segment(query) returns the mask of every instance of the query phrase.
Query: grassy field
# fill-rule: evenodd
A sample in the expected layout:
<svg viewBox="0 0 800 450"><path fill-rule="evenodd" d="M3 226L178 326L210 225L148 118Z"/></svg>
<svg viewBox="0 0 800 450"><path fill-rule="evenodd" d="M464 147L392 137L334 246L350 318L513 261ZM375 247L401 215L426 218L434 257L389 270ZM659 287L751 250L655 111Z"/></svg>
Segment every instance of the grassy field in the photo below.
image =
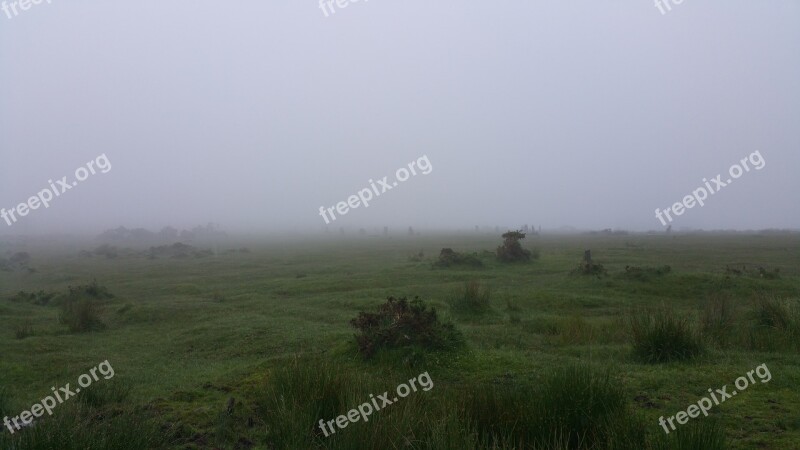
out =
<svg viewBox="0 0 800 450"><path fill-rule="evenodd" d="M484 233L423 236L227 242L216 256L177 258L121 254L115 258L80 256L98 244L78 241L0 246L0 257L24 250L31 255L29 270L0 271L0 413L14 417L51 393L51 386L76 385L79 376L107 359L116 376L95 383L26 430L0 433L0 448L29 449L60 448L257 448L516 448L671 448L800 449L800 313L800 235L530 236L522 242L541 255L529 263L501 264L492 257L501 237ZM374 311L390 296L422 299L464 335L465 346L437 351L383 352L366 361L357 353L350 321L361 311ZM634 353L633 322L649 313L652 320L667 317L682 321L702 347L696 355L648 363ZM319 433L318 420L330 420L426 371L435 387L415 393L328 438ZM673 416L708 394L708 388L720 388L765 363L773 377L766 383L759 382L666 436L658 421L659 416ZM72 332L59 321L59 300L73 287L96 281L114 296L97 301L102 327L86 333ZM472 280L488 290L488 310L457 311L450 300ZM444 247L477 254L484 267L435 268L431 265ZM607 272L604 276L570 274L579 264L586 248ZM726 443L703 447L691 432L710 438L720 426ZM56 292L46 306L20 296L17 292ZM544 434L538 427L552 427L547 443L531 438ZM626 270L626 266L658 269L668 265L668 272ZM711 327L722 315L724 330ZM574 415L583 405L593 413ZM767 276L758 275L757 266L764 266ZM725 268L748 269L739 275Z"/></svg>

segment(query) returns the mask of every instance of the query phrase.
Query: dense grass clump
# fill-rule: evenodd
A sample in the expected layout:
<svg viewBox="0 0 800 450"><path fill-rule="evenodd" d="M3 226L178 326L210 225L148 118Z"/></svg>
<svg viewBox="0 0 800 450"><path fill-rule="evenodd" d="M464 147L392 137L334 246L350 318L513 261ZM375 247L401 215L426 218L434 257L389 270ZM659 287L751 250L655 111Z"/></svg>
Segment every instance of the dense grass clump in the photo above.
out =
<svg viewBox="0 0 800 450"><path fill-rule="evenodd" d="M0 386L0 414L4 417L12 413L11 407L10 396L10 392L8 388L4 386Z"/></svg>
<svg viewBox="0 0 800 450"><path fill-rule="evenodd" d="M34 335L35 334L33 329L29 322L26 321L22 324L18 325L15 330L15 338L19 340L19 339L23 339Z"/></svg>
<svg viewBox="0 0 800 450"><path fill-rule="evenodd" d="M514 384L476 389L466 398L464 411L467 422L490 448L501 443L512 444L513 448L576 449L645 448L644 427L641 421L629 411L624 392L619 382L611 378L608 372L582 365L554 369L546 374L542 380L534 384Z"/></svg>
<svg viewBox="0 0 800 450"><path fill-rule="evenodd" d="M397 299L390 296L385 303L379 307L377 313L360 312L356 318L351 320L350 324L360 332L355 337L359 353L367 359L381 349L394 349L405 348L429 350L447 350L456 348L463 345L464 339L460 332L450 323L444 323L439 320L435 308L429 308L416 296L410 303L405 297Z"/></svg>
<svg viewBox="0 0 800 450"><path fill-rule="evenodd" d="M463 287L452 294L448 301L449 305L451 306L452 310L463 313L481 313L489 311L491 307L490 301L491 295L490 289L477 281L468 281Z"/></svg>
<svg viewBox="0 0 800 450"><path fill-rule="evenodd" d="M671 310L665 308L658 311L649 310L632 315L630 322L633 342L633 353L635 358L644 363L659 363L688 360L693 358L701 353L703 349L702 341L687 317L683 317Z"/></svg>
<svg viewBox="0 0 800 450"><path fill-rule="evenodd" d="M95 280L91 284L74 287L69 286L69 294L65 297L61 303L61 311L59 317L59 322L67 326L70 331L76 333L102 330L105 326L100 318L100 307L99 300L113 298L113 295L104 286L98 285Z"/></svg>
<svg viewBox="0 0 800 450"><path fill-rule="evenodd" d="M644 424L629 408L622 386L605 371L582 365L553 369L536 382L510 380L499 385L476 381L457 386L440 383L432 373L433 387L428 391L420 390L370 415L368 423L356 422L325 436L318 423L331 420L370 400L370 395L388 391L389 397L395 396L394 387L410 377L394 374L372 377L348 367L327 362L295 362L272 372L262 385L256 388L256 414L266 421L269 448L325 448L334 449L399 448L441 450L458 449L565 449L569 450L648 449Z"/></svg>
<svg viewBox="0 0 800 450"><path fill-rule="evenodd" d="M5 430L0 435L0 448L11 450L74 450L97 449L120 450L162 449L168 448L164 432L152 421L142 417L142 412L126 411L117 411L113 413L86 407L78 403L59 406L59 410L44 419L35 419L35 425L18 431L13 435Z"/></svg>
<svg viewBox="0 0 800 450"><path fill-rule="evenodd" d="M668 435L664 433L660 433L653 446L653 450L725 450L729 448L726 441L723 428L718 421L711 417L691 420L688 424L682 425L677 430L671 431Z"/></svg>
<svg viewBox="0 0 800 450"><path fill-rule="evenodd" d="M434 264L435 267L446 267L459 266L478 267L482 267L483 263L477 255L478 254L469 254L456 252L450 248L443 248L440 253L438 260Z"/></svg>
<svg viewBox="0 0 800 450"><path fill-rule="evenodd" d="M755 298L749 311L750 327L745 330L748 339L747 346L753 350L772 351L784 349L800 350L800 303L796 300L788 300L773 296L760 295Z"/></svg>
<svg viewBox="0 0 800 450"><path fill-rule="evenodd" d="M710 298L703 311L701 317L701 329L704 335L708 337L722 347L726 346L733 340L737 325L737 318L734 305L730 298L724 295L715 295Z"/></svg>

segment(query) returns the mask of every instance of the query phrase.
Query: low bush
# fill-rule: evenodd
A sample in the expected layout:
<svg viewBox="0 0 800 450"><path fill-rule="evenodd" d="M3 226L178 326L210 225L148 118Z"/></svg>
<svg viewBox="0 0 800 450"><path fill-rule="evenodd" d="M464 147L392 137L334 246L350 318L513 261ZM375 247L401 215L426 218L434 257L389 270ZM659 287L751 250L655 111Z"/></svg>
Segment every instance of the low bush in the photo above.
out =
<svg viewBox="0 0 800 450"><path fill-rule="evenodd" d="M443 248L440 253L438 260L434 264L434 266L439 267L464 266L473 267L479 267L483 266L483 262L479 258L476 253L470 254L466 254L453 251L451 248Z"/></svg>
<svg viewBox="0 0 800 450"><path fill-rule="evenodd" d="M481 313L486 312L491 309L490 299L491 295L489 288L481 285L479 281L470 281L465 283L464 287L459 289L448 298L448 302L453 311L464 313Z"/></svg>
<svg viewBox="0 0 800 450"><path fill-rule="evenodd" d="M701 338L695 331L688 318L679 315L671 310L665 308L657 311L650 310L631 315L631 326L634 357L643 363L660 363L693 359L702 352L703 346Z"/></svg>
<svg viewBox="0 0 800 450"><path fill-rule="evenodd" d="M351 320L350 324L360 332L355 337L359 353L367 359L381 349L415 348L423 350L447 350L456 348L463 344L463 336L449 323L442 323L438 318L435 308L428 308L423 301L416 297L410 303L405 297L397 299L390 296L385 303L379 307L377 313L360 312L356 318Z"/></svg>

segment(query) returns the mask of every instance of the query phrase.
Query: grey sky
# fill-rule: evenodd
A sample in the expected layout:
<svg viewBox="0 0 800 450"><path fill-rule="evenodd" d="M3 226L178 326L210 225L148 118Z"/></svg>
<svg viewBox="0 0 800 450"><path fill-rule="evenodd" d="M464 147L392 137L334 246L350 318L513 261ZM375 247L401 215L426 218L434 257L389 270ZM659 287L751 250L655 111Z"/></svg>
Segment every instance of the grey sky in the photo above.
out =
<svg viewBox="0 0 800 450"><path fill-rule="evenodd" d="M324 225L317 208L331 206L425 154L435 168L338 219L331 226L461 227L530 224L554 227L664 229L654 216L655 208L667 208L714 176L758 149L767 162L763 170L752 171L673 222L673 227L718 228L799 227L800 105L800 3L793 1L685 1L663 16L651 1L515 1L499 2L362 0L326 18L315 1L269 1L69 2L56 0L33 7L10 20L0 11L0 207L11 208L87 162L104 152L113 166L109 173L94 176L9 227L0 220L0 233L83 230L93 232L112 227L188 227L212 221L230 230L320 229Z"/></svg>

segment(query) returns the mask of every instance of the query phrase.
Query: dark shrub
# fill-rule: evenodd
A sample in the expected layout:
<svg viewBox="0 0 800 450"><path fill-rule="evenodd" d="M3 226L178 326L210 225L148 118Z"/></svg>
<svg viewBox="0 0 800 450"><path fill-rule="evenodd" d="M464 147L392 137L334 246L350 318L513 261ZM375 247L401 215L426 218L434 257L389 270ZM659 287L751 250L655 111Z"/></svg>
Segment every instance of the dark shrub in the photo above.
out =
<svg viewBox="0 0 800 450"><path fill-rule="evenodd" d="M366 358L373 356L379 349L416 348L442 350L451 349L460 345L463 341L461 334L449 323L443 323L439 321L435 308L428 309L426 305L416 296L410 303L405 297L397 299L390 296L385 303L379 307L377 313L360 312L357 317L349 323L360 332L355 337L359 352Z"/></svg>
<svg viewBox="0 0 800 450"><path fill-rule="evenodd" d="M9 258L9 262L17 265L24 266L30 263L31 257L27 252L17 252Z"/></svg>
<svg viewBox="0 0 800 450"><path fill-rule="evenodd" d="M657 311L647 311L634 315L631 319L631 324L633 343L633 354L639 360L646 363L661 363L665 362L691 359L702 352L702 341L691 325L688 318L682 317L667 308Z"/></svg>
<svg viewBox="0 0 800 450"><path fill-rule="evenodd" d="M460 312L473 313L480 313L488 311L491 307L490 302L490 291L488 287L482 286L480 282L476 281L470 281L465 283L464 287L456 291L448 300L448 302L453 310Z"/></svg>
<svg viewBox="0 0 800 450"><path fill-rule="evenodd" d="M110 259L116 258L118 255L118 251L117 247L112 246L108 244L103 244L94 249L93 253L97 255L104 256Z"/></svg>
<svg viewBox="0 0 800 450"><path fill-rule="evenodd" d="M530 260L532 255L530 251L523 249L519 241L525 238L526 235L520 231L509 231L502 235L504 241L503 245L498 247L496 252L498 260L502 262L526 262ZM535 256L538 257L538 251Z"/></svg>
<svg viewBox="0 0 800 450"><path fill-rule="evenodd" d="M456 252L449 248L443 248L440 253L439 258L434 265L438 267L464 266L479 267L483 265L483 263L475 253L471 254L464 254Z"/></svg>

